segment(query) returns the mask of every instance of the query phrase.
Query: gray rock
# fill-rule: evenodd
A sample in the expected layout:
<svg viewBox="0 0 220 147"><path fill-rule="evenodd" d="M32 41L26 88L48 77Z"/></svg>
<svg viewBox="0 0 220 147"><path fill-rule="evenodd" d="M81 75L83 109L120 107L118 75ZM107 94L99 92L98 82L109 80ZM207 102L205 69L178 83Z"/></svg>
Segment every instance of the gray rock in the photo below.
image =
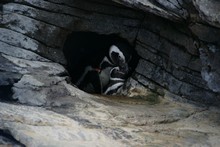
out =
<svg viewBox="0 0 220 147"><path fill-rule="evenodd" d="M16 82L21 79L22 75L21 75L17 73L9 72L0 72L1 73L0 76L0 83L1 87L3 85L12 85Z"/></svg>
<svg viewBox="0 0 220 147"><path fill-rule="evenodd" d="M24 145L23 145L17 141L9 134L8 133L7 131L1 130L0 131L0 146L7 146L20 147L24 147Z"/></svg>
<svg viewBox="0 0 220 147"><path fill-rule="evenodd" d="M1 54L0 55L0 62L3 64L0 64L0 69L1 71L10 72L19 73L17 72L22 70L22 68L20 67L16 67L16 65L11 62L4 57L3 56L5 55Z"/></svg>
<svg viewBox="0 0 220 147"><path fill-rule="evenodd" d="M205 1L207 0L194 0L193 2L202 19L210 24L218 27L218 28L220 27L219 23L220 23L219 11L219 7L220 5L219 1L215 0Z"/></svg>
<svg viewBox="0 0 220 147"><path fill-rule="evenodd" d="M137 66L138 73L146 76L149 80L155 84L182 96L180 89L181 81L192 87L198 87L209 91L215 88L209 84L217 78L209 78L204 75L204 69L199 56L199 45L203 43L206 47L208 42L215 45L219 38L213 37L218 35L218 27L216 27L217 22L213 23L217 15L215 5L219 4L213 1L208 2L202 1L163 1L159 0L155 1L138 1L116 0L119 4L111 2L96 2L92 3L88 1L83 2L66 0L62 1L45 1L41 2L37 0L33 1L24 1L17 0L16 3L7 3L3 5L3 18L1 22L1 35L0 37L1 43L7 50L2 48L0 51L4 54L3 57L9 59L10 66L10 71L19 71L19 74L25 74L40 73L43 68L43 73L50 74L64 74L66 73L58 70L63 67L57 67L53 70L47 71L45 67L51 68L54 66L48 62L54 61L58 63L66 64L62 51L62 46L67 36L72 30L85 31L90 31L105 34L117 33L121 37L126 38L129 42L137 44L135 48L141 57L150 63L141 66L142 62ZM209 12L202 14L206 7L200 4L208 4L212 7ZM185 94L191 98L189 90L181 90L186 92ZM141 12L125 7L130 7L142 10ZM157 17L145 12L149 12L161 16ZM215 72L213 77L218 77L219 73ZM205 16L212 17L212 19L205 19ZM195 22L188 27L188 22ZM37 61L32 63L27 60L32 60ZM208 24L201 24L204 20ZM44 65L47 61L50 65ZM12 53L12 49L17 51ZM5 70L5 65L1 68ZM22 5L23 2L27 5ZM219 92L215 90L212 92ZM18 60L17 58L23 58ZM27 67L31 66L35 68ZM214 25L215 27L209 26Z"/></svg>
<svg viewBox="0 0 220 147"><path fill-rule="evenodd" d="M48 62L32 61L18 58L6 55L1 55L9 61L14 64L12 67L21 68L23 69L18 72L22 74L29 73L40 74L55 75L62 74L66 72L65 68L59 64L57 63Z"/></svg>
<svg viewBox="0 0 220 147"><path fill-rule="evenodd" d="M63 82L65 78L58 77L54 76L50 77L42 75L24 75L18 83L15 83L12 89L13 89L13 99L17 99L20 101L19 102L30 105L36 105L40 106L44 105L48 105L52 103L60 98L64 98L70 94L62 83L62 80Z"/></svg>
<svg viewBox="0 0 220 147"><path fill-rule="evenodd" d="M164 8L161 8L165 6L158 5L156 4L157 2L146 0L112 0L114 1L131 7L140 9L146 11L144 12L148 12L167 18L173 20L178 20L182 19L182 16L179 16L178 14L172 13L174 12L167 10L169 11L162 9ZM165 5L169 3L170 2L163 2L160 4Z"/></svg>
<svg viewBox="0 0 220 147"><path fill-rule="evenodd" d="M65 105L58 106L51 106L47 108L59 113L59 114L53 112L40 107L33 107L0 103L0 119L1 128L9 131L16 140L27 146L54 146L89 145L102 145L106 146L110 145L129 146L137 146L141 145L148 146L155 145L155 142L162 142L156 145L163 146L165 142L171 146L177 144L184 145L198 145L200 146L206 144L214 145L219 142L219 127L218 123L219 117L219 108L212 108L208 109L205 107L187 103L176 101L172 98L168 98L172 95L165 94L165 98L157 97L158 100L152 103L153 99L147 99L152 94L142 86L142 88L136 84L135 89L131 89L133 94L137 94L146 98L145 100L138 98L102 97L98 97L86 94L70 86L68 89L71 93L78 96L71 96L72 102ZM68 102L64 99L62 100Z"/></svg>
<svg viewBox="0 0 220 147"><path fill-rule="evenodd" d="M23 143L26 146L86 146L90 145L99 146L113 146L119 146L123 145L120 142L114 141L110 139L105 135L97 130L84 128L85 127L81 126L75 121L65 116L60 115L50 111L48 111L42 108L22 106L10 105L1 103L1 110L0 114L1 118L1 123L2 123L1 127L7 130L14 136L16 140Z"/></svg>
<svg viewBox="0 0 220 147"><path fill-rule="evenodd" d="M4 27L15 31L26 35L43 43L46 44L51 47L61 47L62 45L63 40L65 33L63 32L65 31L60 28L53 25L48 24L41 21L39 21L35 19L18 14L12 13L7 14L3 15L3 19L2 23L4 26ZM54 35L59 36L54 38ZM40 30L42 29L43 31Z"/></svg>
<svg viewBox="0 0 220 147"><path fill-rule="evenodd" d="M37 0L16 0L9 3L5 2L1 4L0 39L0 100L10 103L9 99L16 99L17 103L10 104L0 103L0 130L4 130L16 140L26 146L164 146L164 143L168 146L218 146L220 138L219 118L220 112L218 107L202 105L207 104L220 105L220 80L220 70L219 37L219 15L219 3L215 0L206 1L202 0L176 0L170 1L155 0L120 0L106 1L96 0L92 1L68 0L49 0L45 1ZM133 44L140 57L139 62L133 74L126 83L122 92L126 96L100 96L88 94L76 88L70 84L68 74L64 67L66 63L62 50L63 45L67 37L72 31L89 31L101 34L115 34L126 39ZM0 138L7 138L7 135L2 135Z"/></svg>
<svg viewBox="0 0 220 147"><path fill-rule="evenodd" d="M4 28L0 28L0 40L3 42L19 47L24 48L28 50L37 51L38 49L38 42L28 37L18 33L14 31L9 30Z"/></svg>
<svg viewBox="0 0 220 147"><path fill-rule="evenodd" d="M220 57L219 59L220 53L220 49L213 45L212 45L207 48L200 48L200 51L201 55L200 56L203 66L201 73L204 80L206 81L209 88L215 92L220 92L220 68L219 70L220 64Z"/></svg>
<svg viewBox="0 0 220 147"><path fill-rule="evenodd" d="M0 52L1 53L15 57L35 61L41 61L48 62L49 60L40 56L35 53L28 50L23 49L18 47L13 46L3 42L0 42L0 47L1 45Z"/></svg>
<svg viewBox="0 0 220 147"><path fill-rule="evenodd" d="M219 37L215 37L220 35L220 30L217 28L208 26L201 24L194 24L196 25L192 25L190 28L195 35L199 37L200 40L210 43L212 43L220 45L219 41L220 43L220 41Z"/></svg>

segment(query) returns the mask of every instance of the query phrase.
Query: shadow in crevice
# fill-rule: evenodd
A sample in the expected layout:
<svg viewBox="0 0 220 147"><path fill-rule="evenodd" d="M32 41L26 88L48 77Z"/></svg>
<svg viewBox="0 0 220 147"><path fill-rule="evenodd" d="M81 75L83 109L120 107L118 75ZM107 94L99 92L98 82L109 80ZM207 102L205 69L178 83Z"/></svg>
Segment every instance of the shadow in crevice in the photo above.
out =
<svg viewBox="0 0 220 147"><path fill-rule="evenodd" d="M22 144L15 139L9 132L10 131L4 130L0 130L0 146L11 146L20 147L24 147L26 146Z"/></svg>
<svg viewBox="0 0 220 147"><path fill-rule="evenodd" d="M98 69L100 73L101 72L103 71L102 67L100 65L105 57L108 57L108 59L112 59L113 58L109 58L109 52L112 45L114 45L118 47L121 52L125 55L125 60L128 54L133 57L127 63L129 68L128 73L126 73L125 79L126 79L131 76L138 62L139 58L139 57L134 49L134 46L127 41L126 39L119 37L119 35L115 34L111 34L107 35L103 34L99 34L92 32L83 32L75 31L77 32L72 32L67 38L64 44L63 50L65 58L66 58L67 62L67 69L71 78L72 84L77 85L88 66L90 66L90 70L94 70ZM99 81L100 79L99 75L94 71L95 76L90 76L89 79L90 81L92 78L93 86L97 89L101 89L102 86L96 84L96 81ZM88 93L95 93L99 94L103 92L99 91L91 92ZM97 83L101 83L103 81L101 81ZM116 58L115 61L117 60Z"/></svg>
<svg viewBox="0 0 220 147"><path fill-rule="evenodd" d="M13 93L12 88L14 86L10 85L1 85L0 88L0 101L3 102L16 102L18 101L12 98Z"/></svg>

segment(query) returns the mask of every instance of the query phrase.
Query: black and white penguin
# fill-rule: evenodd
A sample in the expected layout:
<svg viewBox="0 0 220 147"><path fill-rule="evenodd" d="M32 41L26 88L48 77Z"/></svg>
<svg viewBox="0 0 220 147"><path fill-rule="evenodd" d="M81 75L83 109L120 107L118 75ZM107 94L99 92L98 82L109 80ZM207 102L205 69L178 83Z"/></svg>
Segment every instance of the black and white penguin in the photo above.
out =
<svg viewBox="0 0 220 147"><path fill-rule="evenodd" d="M130 60L132 48L130 44L125 40L121 38L116 35L100 35L96 33L88 32L74 32L68 36L67 39L64 44L63 51L65 57L67 61L67 68L72 78L72 82L75 83L80 77L83 73L85 69L87 66L91 66L94 68L103 68L99 66L101 62L102 62L104 57L107 57L110 61L112 63L118 63L123 64L120 66L127 67L126 63ZM126 62L120 62L116 59L116 55L120 55L123 54L125 58ZM113 44L115 47L116 45L115 50L112 49L110 54L109 50ZM112 58L109 57L111 54ZM114 61L110 60L113 59ZM118 49L116 49L117 46Z"/></svg>
<svg viewBox="0 0 220 147"><path fill-rule="evenodd" d="M108 56L105 56L100 64L100 68L101 72L100 74L100 78L102 85L103 88L106 87L109 82L110 78L110 75L112 68L116 67L120 69L120 71L126 74L129 72L129 67L128 63L131 57L131 55L127 54L126 56L126 52L124 52L117 47L116 45L112 45L109 49L108 54Z"/></svg>
<svg viewBox="0 0 220 147"><path fill-rule="evenodd" d="M111 69L110 73L110 77L108 85L107 85L105 90L104 93L104 94L108 95L112 95L117 94L118 91L119 93L120 87L121 89L124 84L126 79L127 73L126 73L122 70L120 70L120 67L115 67Z"/></svg>
<svg viewBox="0 0 220 147"><path fill-rule="evenodd" d="M100 84L101 82L101 86L93 86L96 87L102 88L94 91L102 91L101 89L106 86L109 80L109 72L113 67L117 66L125 73L129 73L129 68L128 63L131 58L131 47L129 43L123 39L120 38L115 35L99 35L95 33L87 32L73 32L70 37L69 36L64 45L63 51L67 61L67 68L72 78L72 82L78 86L81 89L80 87L85 87L86 83L89 84L93 81L92 85ZM96 81L92 79L97 79L97 75L100 81ZM99 69L100 73L93 69ZM87 67L91 67L89 71Z"/></svg>
<svg viewBox="0 0 220 147"><path fill-rule="evenodd" d="M108 51L108 55L104 57L101 63L100 64L100 68L101 70L106 68L107 67L113 67L118 66L123 72L128 73L129 71L129 66L128 64L132 57L132 55L122 47L120 48L118 43L118 45L112 44L114 45L111 45Z"/></svg>

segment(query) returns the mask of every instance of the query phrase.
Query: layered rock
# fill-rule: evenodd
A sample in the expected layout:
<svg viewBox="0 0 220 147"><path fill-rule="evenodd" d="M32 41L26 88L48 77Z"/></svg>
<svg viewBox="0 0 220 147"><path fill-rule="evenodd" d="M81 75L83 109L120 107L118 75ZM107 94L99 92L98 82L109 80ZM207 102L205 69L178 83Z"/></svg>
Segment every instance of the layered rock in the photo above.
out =
<svg viewBox="0 0 220 147"><path fill-rule="evenodd" d="M99 1L73 2L67 0L61 1L18 1L15 3L7 3L3 5L1 27L1 46L5 47L1 49L1 53L18 58L47 62L50 60L66 65L62 50L62 46L66 38L67 34L74 30L81 31L90 31L105 34L117 33L120 36L128 40L136 46L135 48L139 54L141 58L135 74L135 80L154 90L166 88L171 92L189 99L209 103L216 103L216 99L219 99L219 66L218 62L219 54L219 37L214 37L219 35L219 21L217 9L218 2L214 1L207 2L203 1L172 1L174 2L166 1L115 1L135 9L130 9L116 3L108 2L100 3ZM170 20L166 20L160 17L168 18ZM151 16L148 12L155 14ZM143 12L135 10L137 8ZM2 70L5 71L4 64ZM10 51L15 49L15 52ZM207 5L212 7L205 7Z"/></svg>
<svg viewBox="0 0 220 147"><path fill-rule="evenodd" d="M39 107L23 106L16 104L12 104L0 103L0 130L4 130L16 140L26 146L114 146L165 146L163 145L172 146L176 145L185 146L218 146L220 136L219 129L219 109L212 107L198 106L197 105L170 100L170 95L166 95L165 99L157 96L152 99L152 94L146 91L145 100L117 97L98 97L89 95L70 86L68 90L70 93L69 98L63 97L57 100L52 100L54 103L45 108ZM6 143L2 144L15 144L14 142ZM154 100L156 97L157 101Z"/></svg>
<svg viewBox="0 0 220 147"><path fill-rule="evenodd" d="M0 103L0 140L8 140L7 135L12 136L11 144L16 144L30 146L49 146L96 145L104 146L108 145L123 146L158 145L162 146L166 144L170 146L179 145L187 146L196 145L218 146L219 142L219 108L190 104L186 99L209 104L219 105L220 100L220 46L219 42L220 26L220 21L218 9L220 5L218 1L214 0L207 1L203 0L182 1L182 0L169 1L114 0L115 2L110 1L90 0L83 1L77 0L18 0L10 1L4 0L0 10L0 97L1 101L14 103L14 105ZM73 87L69 81L68 73L65 69L66 62L62 52L62 48L68 34L75 30L96 32L102 34L110 34L115 33L132 43L140 57L139 62L131 78L127 81L124 93L135 98L112 97L108 98L89 95ZM20 106L21 103L41 107ZM156 94L149 93L147 89L152 89ZM6 136L1 137L1 132L6 132ZM1 141L5 144L11 143ZM22 143L13 142L15 140Z"/></svg>

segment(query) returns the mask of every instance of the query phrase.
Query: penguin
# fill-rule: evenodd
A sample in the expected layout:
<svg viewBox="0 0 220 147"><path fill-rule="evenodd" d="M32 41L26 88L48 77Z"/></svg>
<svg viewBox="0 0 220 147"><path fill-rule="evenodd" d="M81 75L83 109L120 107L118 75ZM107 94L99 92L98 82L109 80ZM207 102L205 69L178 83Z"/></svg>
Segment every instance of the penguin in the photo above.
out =
<svg viewBox="0 0 220 147"><path fill-rule="evenodd" d="M115 94L120 87L124 84L124 79L122 79L122 75L124 78L125 76L128 72L128 64L126 61L124 56L115 45L112 45L109 50L109 56L108 57L104 57L103 60L100 64L99 68L93 68L90 66L86 68L83 74L76 84L76 86L84 91L88 92L89 93L97 93L110 95L111 94ZM105 90L107 86L108 87L110 91L104 93L104 88ZM109 57L110 59L110 60L107 58ZM121 78L120 80L118 79Z"/></svg>
<svg viewBox="0 0 220 147"><path fill-rule="evenodd" d="M67 38L64 44L63 51L65 58L67 61L67 69L69 72L73 83L76 83L83 73L85 69L87 66L91 66L94 68L99 68L100 66L101 61L102 63L104 57L106 57L112 62L109 56L109 50L112 45L118 46L117 47L122 54L124 54L127 63L130 58L132 47L127 41L121 38L114 34L108 35L103 35L91 32L81 32L75 31L77 32L72 32ZM115 58L116 53L116 49L113 54L114 58Z"/></svg>
<svg viewBox="0 0 220 147"><path fill-rule="evenodd" d="M105 89L104 94L107 95L113 95L117 94L117 91L118 93L120 89L124 84L126 79L127 73L126 73L122 70L120 70L120 67L113 67L110 72L110 79L108 84Z"/></svg>
<svg viewBox="0 0 220 147"><path fill-rule="evenodd" d="M103 90L105 86L106 87L108 85L110 78L110 72L113 67L109 66L110 67L107 67L101 70L99 74L100 82L101 82L101 86L102 90L101 90L103 94Z"/></svg>
<svg viewBox="0 0 220 147"><path fill-rule="evenodd" d="M124 53L121 51L120 50L116 45L112 45L109 50L108 56L105 56L100 64L100 68L101 72L100 77L103 89L108 84L110 77L110 71L113 68L118 67L116 68L121 70L120 71L126 74L129 72L129 67L128 63L131 57L131 56L126 60Z"/></svg>
<svg viewBox="0 0 220 147"><path fill-rule="evenodd" d="M125 48L120 48L116 45L115 44L111 45L108 52L108 56L105 56L100 64L100 68L101 70L107 67L114 67L118 66L123 72L128 73L129 71L129 66L128 64L132 57L132 55L127 52L127 51L123 49Z"/></svg>
<svg viewBox="0 0 220 147"><path fill-rule="evenodd" d="M129 68L128 64L131 58L132 46L125 40L113 34L111 35L102 35L90 32L74 32L69 35L64 45L63 50L64 55L67 61L67 69L70 75L73 84L79 87L85 87L86 83L93 81L93 85L97 84L102 86L95 86L100 89L94 91L102 91L103 87L107 85L110 78L109 76L109 72L113 67L118 66L125 72L129 72ZM93 79L99 79L100 80L95 82ZM99 73L97 70L94 69L99 69Z"/></svg>

